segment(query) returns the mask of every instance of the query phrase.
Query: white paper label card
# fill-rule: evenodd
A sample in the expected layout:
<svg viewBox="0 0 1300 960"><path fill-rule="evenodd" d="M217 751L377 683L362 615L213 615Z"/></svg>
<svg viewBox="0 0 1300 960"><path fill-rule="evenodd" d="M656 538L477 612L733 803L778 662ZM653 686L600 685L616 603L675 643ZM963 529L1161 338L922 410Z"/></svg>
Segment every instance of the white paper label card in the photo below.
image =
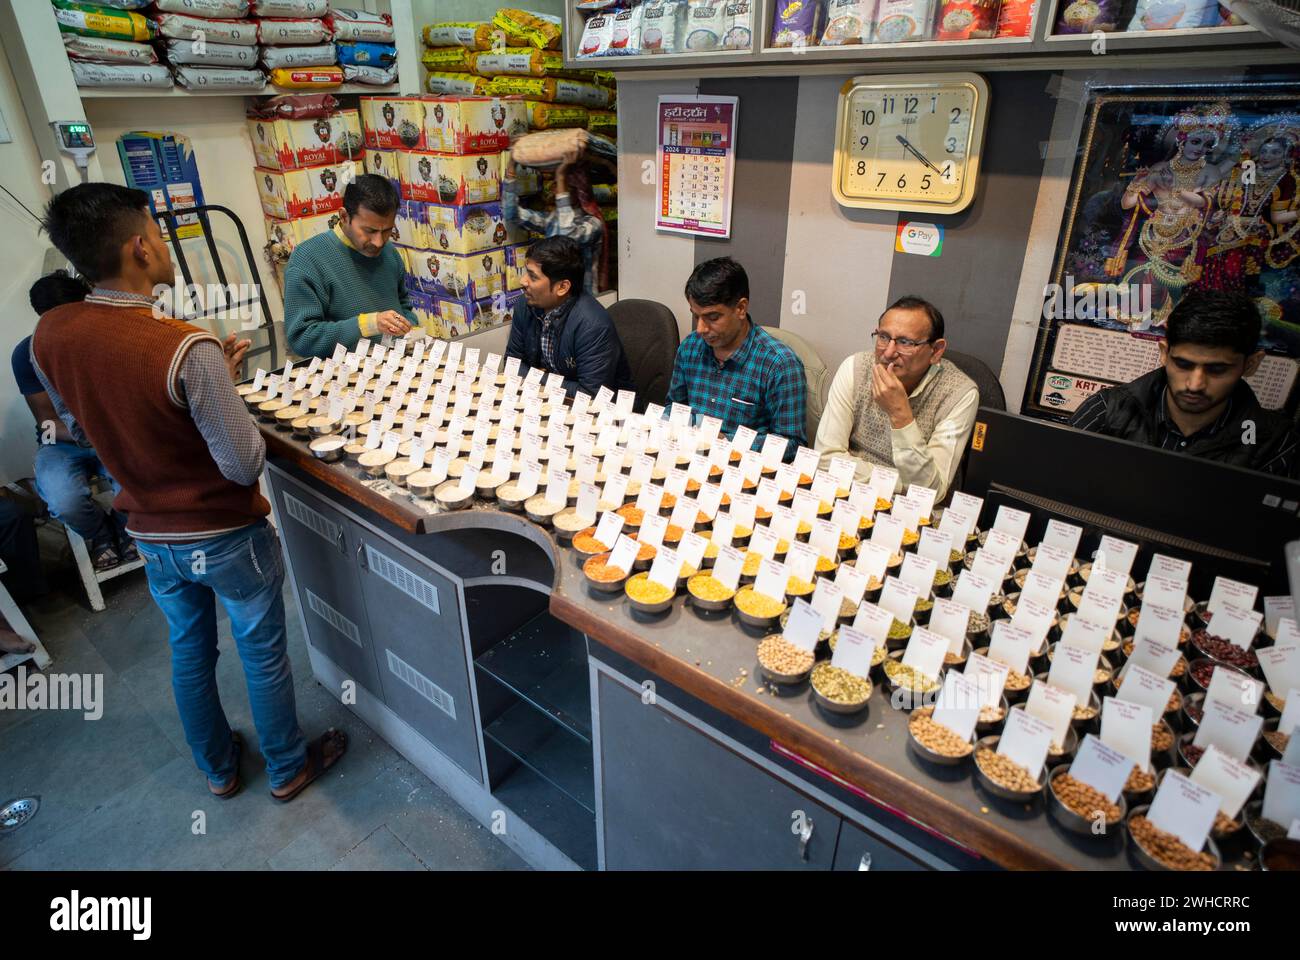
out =
<svg viewBox="0 0 1300 960"><path fill-rule="evenodd" d="M840 628L836 645L831 661L833 667L843 669L856 676L864 678L868 677L872 661L875 651L880 644L872 637L850 626L845 626Z"/></svg>
<svg viewBox="0 0 1300 960"><path fill-rule="evenodd" d="M1074 614L1099 625L1110 624L1115 624L1122 605L1122 599L1118 597L1108 597L1096 592L1090 592L1085 588Z"/></svg>
<svg viewBox="0 0 1300 960"><path fill-rule="evenodd" d="M969 568L971 572L996 584L1001 584L1004 580L1011 562L990 551L982 548L977 550Z"/></svg>
<svg viewBox="0 0 1300 960"><path fill-rule="evenodd" d="M909 639L902 660L903 664L931 679L937 678L941 672L948 647L948 640L922 627L916 627Z"/></svg>
<svg viewBox="0 0 1300 960"><path fill-rule="evenodd" d="M737 526L750 530L754 527L756 512L756 505L752 495L744 494L737 494L731 497L730 512L736 520ZM700 499L703 503L703 492Z"/></svg>
<svg viewBox="0 0 1300 960"><path fill-rule="evenodd" d="M785 507L777 507L774 511L768 525L773 534L780 540L784 540L788 543L794 541L799 521L793 510Z"/></svg>
<svg viewBox="0 0 1300 960"><path fill-rule="evenodd" d="M755 529L750 539L749 550L757 554L764 559L773 559L779 539L770 530L764 527Z"/></svg>
<svg viewBox="0 0 1300 960"><path fill-rule="evenodd" d="M801 483L804 477L811 479L815 475L820 458L816 451L810 448L799 446L797 450L793 463L800 476Z"/></svg>
<svg viewBox="0 0 1300 960"><path fill-rule="evenodd" d="M595 457L587 455L577 457L576 477L580 482L587 483L595 483L599 471L600 463Z"/></svg>
<svg viewBox="0 0 1300 960"><path fill-rule="evenodd" d="M1184 623L1184 617L1180 609L1160 606L1150 603L1144 603L1140 609L1138 622L1135 629L1135 645L1138 639L1152 640L1164 646L1176 646Z"/></svg>
<svg viewBox="0 0 1300 960"><path fill-rule="evenodd" d="M1159 676L1168 677L1176 664L1180 655L1177 646L1168 646L1148 637L1142 637L1135 640L1132 653L1125 666L1126 671L1135 666L1139 666Z"/></svg>
<svg viewBox="0 0 1300 960"><path fill-rule="evenodd" d="M1218 794L1220 798L1220 811L1230 819L1235 820L1261 777L1261 773L1249 765L1231 757L1212 745L1207 749L1190 774L1190 780Z"/></svg>
<svg viewBox="0 0 1300 960"><path fill-rule="evenodd" d="M636 501L636 507L644 512L647 516L657 514L662 504L663 488L653 483L643 485Z"/></svg>
<svg viewBox="0 0 1300 960"><path fill-rule="evenodd" d="M731 546L721 546L712 570L712 576L730 590L735 590L742 570L745 556L744 552Z"/></svg>
<svg viewBox="0 0 1300 960"><path fill-rule="evenodd" d="M917 554L928 559L935 561L938 568L944 568L948 566L953 546L953 540L950 533L943 532L930 526L927 526L921 530L919 543L917 549ZM836 510L842 506L837 503Z"/></svg>
<svg viewBox="0 0 1300 960"><path fill-rule="evenodd" d="M722 494L721 489L717 484L704 483L696 496L699 511L710 519L714 519L721 504ZM745 503L753 504L753 497L745 494Z"/></svg>
<svg viewBox="0 0 1300 960"><path fill-rule="evenodd" d="M1054 649L1054 653L1049 671L1048 681L1052 686L1072 693L1080 704L1087 704L1092 690L1095 671L1099 656L1098 652L1062 643L1058 643Z"/></svg>
<svg viewBox="0 0 1300 960"><path fill-rule="evenodd" d="M970 613L970 608L956 601L945 598L935 598L928 624L930 630L946 638L949 642L949 652L960 655L966 636Z"/></svg>
<svg viewBox="0 0 1300 960"><path fill-rule="evenodd" d="M662 545L668 524L668 518L656 515L645 517L636 538L643 543L657 548Z"/></svg>
<svg viewBox="0 0 1300 960"><path fill-rule="evenodd" d="M871 638L876 646L884 644L893 621L893 615L871 602L865 602L860 605L852 626L856 630Z"/></svg>
<svg viewBox="0 0 1300 960"><path fill-rule="evenodd" d="M1028 631L1034 640L1033 652L1038 653L1054 621L1056 607L1021 599L1011 620L1012 625Z"/></svg>
<svg viewBox="0 0 1300 960"><path fill-rule="evenodd" d="M1214 669L1203 700L1203 707L1211 702L1221 702L1233 707L1252 713L1257 712L1264 689L1263 683L1249 676L1231 669Z"/></svg>
<svg viewBox="0 0 1300 960"><path fill-rule="evenodd" d="M797 543L790 547L786 560L787 573L791 577L804 582L812 582L815 574L816 563L818 558L816 551L812 550L807 544Z"/></svg>
<svg viewBox="0 0 1300 960"><path fill-rule="evenodd" d="M910 552L904 559L899 575L900 579L916 588L918 597L927 598L933 588L935 574L937 566L934 560L922 557Z"/></svg>
<svg viewBox="0 0 1300 960"><path fill-rule="evenodd" d="M1083 618L1076 614L1065 620L1062 629L1060 642L1100 654L1103 649L1105 641L1111 630Z"/></svg>
<svg viewBox="0 0 1300 960"><path fill-rule="evenodd" d="M1082 527L1071 524L1055 519L1049 519L1040 546L1047 545L1067 552L1072 559L1077 555L1078 545L1083 532Z"/></svg>
<svg viewBox="0 0 1300 960"><path fill-rule="evenodd" d="M1279 695L1285 695L1286 691L1300 687L1300 645L1294 643L1280 644L1259 648L1256 653L1269 688Z"/></svg>
<svg viewBox="0 0 1300 960"><path fill-rule="evenodd" d="M1213 615L1219 611L1225 603L1234 605L1248 610L1253 609L1258 593L1258 588L1254 586L1220 576L1215 578L1210 597L1207 603L1207 612Z"/></svg>
<svg viewBox="0 0 1300 960"><path fill-rule="evenodd" d="M1192 744L1202 748L1214 745L1233 758L1243 760L1247 757L1256 740L1264 719L1253 711L1247 711L1220 701L1207 701L1204 705L1202 722L1197 728Z"/></svg>
<svg viewBox="0 0 1300 960"><path fill-rule="evenodd" d="M682 564L682 559L675 550L665 547L660 547L657 551L648 576L650 581L675 591Z"/></svg>
<svg viewBox="0 0 1300 960"><path fill-rule="evenodd" d="M1094 569L1102 568L1122 573L1126 576L1130 575L1133 563L1138 549L1137 544L1107 535L1102 535L1099 545L1094 558Z"/></svg>
<svg viewBox="0 0 1300 960"><path fill-rule="evenodd" d="M589 525L595 522L598 512L600 488L592 483L582 482L580 486L576 507L577 516Z"/></svg>
<svg viewBox="0 0 1300 960"><path fill-rule="evenodd" d="M815 650L822 627L822 618L805 599L797 599L793 604L783 631L784 638L793 645L810 653Z"/></svg>
<svg viewBox="0 0 1300 960"><path fill-rule="evenodd" d="M1062 579L1030 571L1026 573L1024 583L1020 592L1020 602L1030 601L1055 608L1061 597Z"/></svg>
<svg viewBox="0 0 1300 960"><path fill-rule="evenodd" d="M693 532L698 518L698 508L697 503L693 498L682 496L676 502L671 513L670 524L680 528L685 532Z"/></svg>
<svg viewBox="0 0 1300 960"><path fill-rule="evenodd" d="M1153 714L1149 707L1111 697L1105 697L1102 704L1101 739L1103 743L1127 756L1145 772L1150 770Z"/></svg>
<svg viewBox="0 0 1300 960"><path fill-rule="evenodd" d="M743 453L748 452L757 452L752 450L754 442L757 436L756 430L744 425L737 427L732 437L732 449L738 450Z"/></svg>
<svg viewBox="0 0 1300 960"><path fill-rule="evenodd" d="M833 456L827 466L828 473L835 479L839 489L849 489L852 485L856 472L856 465L853 458L841 455Z"/></svg>
<svg viewBox="0 0 1300 960"><path fill-rule="evenodd" d="M891 556L900 554L904 530L903 524L893 517L886 515L877 515L872 531L871 541L887 549Z"/></svg>
<svg viewBox="0 0 1300 960"><path fill-rule="evenodd" d="M955 733L963 740L969 741L973 735L981 707L980 694L977 684L973 679L950 670L945 676L943 685L935 702L932 720Z"/></svg>
<svg viewBox="0 0 1300 960"><path fill-rule="evenodd" d="M1300 627L1295 619L1289 618L1283 618L1278 624L1275 638L1276 644L1300 644Z"/></svg>
<svg viewBox="0 0 1300 960"><path fill-rule="evenodd" d="M478 467L470 466L466 466L459 481L458 491L461 496L467 496L473 492L479 475L481 471Z"/></svg>
<svg viewBox="0 0 1300 960"><path fill-rule="evenodd" d="M836 571L835 584L841 588L843 598L853 606L859 605L862 601L867 584L867 575L853 565L845 563L840 565Z"/></svg>
<svg viewBox="0 0 1300 960"><path fill-rule="evenodd" d="M756 505L770 513L774 511L778 504L780 491L775 481L770 478L763 478L758 485L755 496Z"/></svg>
<svg viewBox="0 0 1300 960"><path fill-rule="evenodd" d="M842 534L857 539L861 515L848 501L839 501L834 504L831 521L839 530Z"/></svg>
<svg viewBox="0 0 1300 960"><path fill-rule="evenodd" d="M944 512L939 524L938 529L952 538L954 549L960 549L964 550L967 538L975 523L973 515L964 513L953 507L949 507Z"/></svg>
<svg viewBox="0 0 1300 960"><path fill-rule="evenodd" d="M1013 537L1017 545L1024 541L1031 515L1027 512L1004 505L998 509L993 526L993 530L1003 532Z"/></svg>
<svg viewBox="0 0 1300 960"><path fill-rule="evenodd" d="M997 582L969 570L963 572L958 578L953 592L952 599L965 605L975 612L986 613Z"/></svg>
<svg viewBox="0 0 1300 960"><path fill-rule="evenodd" d="M781 496L793 495L798 486L799 476L798 471L793 465L784 465L777 470L774 478Z"/></svg>
<svg viewBox="0 0 1300 960"><path fill-rule="evenodd" d="M981 705L985 707L999 706L1009 669L1006 665L980 654L972 653L967 659L964 675L972 679L978 684L981 694Z"/></svg>
<svg viewBox="0 0 1300 960"><path fill-rule="evenodd" d="M881 501L892 503L894 493L898 483L898 470L877 465L873 465L869 480L869 485L875 496L879 507Z"/></svg>
<svg viewBox="0 0 1300 960"><path fill-rule="evenodd" d="M1122 689L1119 694L1126 702L1146 706L1154 717L1161 717L1165 712L1175 685L1174 681L1135 664L1129 663L1123 673Z"/></svg>
<svg viewBox="0 0 1300 960"><path fill-rule="evenodd" d="M968 532L974 530L983 509L984 500L980 497L976 497L960 491L952 493L948 510L954 510L970 518L970 526Z"/></svg>
<svg viewBox="0 0 1300 960"><path fill-rule="evenodd" d="M1071 777L1092 787L1104 795L1109 802L1114 803L1121 792L1134 766L1133 759L1107 746L1092 733L1085 735L1071 763L1069 773ZM1089 819L1100 820L1101 811L1097 811Z"/></svg>
<svg viewBox="0 0 1300 960"><path fill-rule="evenodd" d="M1031 776L1038 778L1053 740L1053 730L1050 724L1024 710L1010 710L997 746L997 755L1003 756L1027 769Z"/></svg>
<svg viewBox="0 0 1300 960"><path fill-rule="evenodd" d="M839 489L835 478L825 471L818 470L814 478L811 491L815 498L820 502L833 504L836 500Z"/></svg>
<svg viewBox="0 0 1300 960"><path fill-rule="evenodd" d="M912 621L918 595L916 587L896 577L886 577L878 604L893 615L896 619L907 625Z"/></svg>
<svg viewBox="0 0 1300 960"><path fill-rule="evenodd" d="M568 503L568 491L571 479L570 475L564 470L553 470L548 473L547 480L547 487L545 493L545 499L550 502L563 505Z"/></svg>
<svg viewBox="0 0 1300 960"><path fill-rule="evenodd" d="M761 564L754 585L755 592L774 600L784 601L788 577L784 564L771 559L764 559Z"/></svg>
<svg viewBox="0 0 1300 960"><path fill-rule="evenodd" d="M542 470L540 464L534 461L526 461L522 467L520 477L517 483L519 495L525 499L534 496L541 479Z"/></svg>
<svg viewBox="0 0 1300 960"><path fill-rule="evenodd" d="M1288 823L1300 817L1300 767L1273 760L1268 767L1262 814L1264 818L1278 824Z"/></svg>
<svg viewBox="0 0 1300 960"><path fill-rule="evenodd" d="M1147 813L1147 819L1158 829L1172 834L1193 850L1201 851L1220 808L1220 798L1217 793L1192 781L1180 773L1170 769L1164 776Z"/></svg>
<svg viewBox="0 0 1300 960"><path fill-rule="evenodd" d="M917 532L923 506L921 502L906 496L900 495L895 497L890 514L903 525L904 529L911 532Z"/></svg>
<svg viewBox="0 0 1300 960"><path fill-rule="evenodd" d="M813 521L813 529L810 535L809 544L817 553L821 557L833 562L837 561L841 530L833 520L818 519Z"/></svg>
<svg viewBox="0 0 1300 960"><path fill-rule="evenodd" d="M873 516L876 510L876 499L874 491L869 484L861 481L855 481L850 488L849 503L865 517L869 518Z"/></svg>
<svg viewBox="0 0 1300 960"><path fill-rule="evenodd" d="M1063 744L1072 719L1073 711L1078 699L1074 693L1061 689L1050 684L1035 680L1032 685L1025 707L1025 711L1050 725L1052 729L1052 744Z"/></svg>
<svg viewBox="0 0 1300 960"><path fill-rule="evenodd" d="M993 624L992 637L988 652L989 657L1007 665L1011 670L1018 674L1025 674L1030 653L1036 640L1028 631L1014 626L1009 621L999 620Z"/></svg>
<svg viewBox="0 0 1300 960"><path fill-rule="evenodd" d="M616 513L608 511L601 516L594 535L595 541L607 547L611 547L615 542L624 527L624 518Z"/></svg>
<svg viewBox="0 0 1300 960"><path fill-rule="evenodd" d="M783 460L789 441L785 438L769 433L764 440L761 451L761 456L763 467L768 470L774 470L778 468Z"/></svg>
<svg viewBox="0 0 1300 960"><path fill-rule="evenodd" d="M869 578L874 580L878 585L883 583L891 555L888 548L867 540L861 544L855 566Z"/></svg>
<svg viewBox="0 0 1300 960"><path fill-rule="evenodd" d="M1294 605L1293 598L1289 596L1265 596L1263 600L1264 604L1264 619L1265 629L1269 636L1276 637L1279 624L1282 619L1294 619Z"/></svg>
<svg viewBox="0 0 1300 960"><path fill-rule="evenodd" d="M801 489L795 492L793 499L792 508L797 517L802 521L810 523L817 516L820 504L818 498L810 491Z"/></svg>
<svg viewBox="0 0 1300 960"><path fill-rule="evenodd" d="M835 629L838 619L843 595L841 590L834 582L823 578L817 582L811 602L814 609L822 616L823 630L829 633Z"/></svg>
<svg viewBox="0 0 1300 960"><path fill-rule="evenodd" d="M604 485L602 495L602 501L613 505L616 509L624 504L628 482L626 477L619 474L609 476Z"/></svg>
<svg viewBox="0 0 1300 960"><path fill-rule="evenodd" d="M1249 648L1258 632L1263 615L1260 611L1244 609L1226 602L1215 615L1209 632L1226 640L1238 647L1245 649Z"/></svg>

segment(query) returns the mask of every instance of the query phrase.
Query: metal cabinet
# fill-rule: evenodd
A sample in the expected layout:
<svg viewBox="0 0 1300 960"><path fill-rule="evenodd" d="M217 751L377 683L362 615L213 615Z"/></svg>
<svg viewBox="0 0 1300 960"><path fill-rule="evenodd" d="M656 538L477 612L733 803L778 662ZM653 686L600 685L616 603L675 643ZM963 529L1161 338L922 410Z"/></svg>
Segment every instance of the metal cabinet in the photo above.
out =
<svg viewBox="0 0 1300 960"><path fill-rule="evenodd" d="M599 779L604 862L605 869L757 869L830 870L842 819L837 813L798 792L657 702L644 703L640 693L602 672L597 672Z"/></svg>
<svg viewBox="0 0 1300 960"><path fill-rule="evenodd" d="M477 780L482 781L475 711L472 704L460 602L455 584L432 567L396 545L367 531L359 531L357 555L361 588L385 702L407 724Z"/></svg>
<svg viewBox="0 0 1300 960"><path fill-rule="evenodd" d="M281 532L291 562L308 641L372 695L382 700L383 696L360 587L356 558L362 540L355 524L321 498L297 484L288 483L273 475L272 488L277 501Z"/></svg>

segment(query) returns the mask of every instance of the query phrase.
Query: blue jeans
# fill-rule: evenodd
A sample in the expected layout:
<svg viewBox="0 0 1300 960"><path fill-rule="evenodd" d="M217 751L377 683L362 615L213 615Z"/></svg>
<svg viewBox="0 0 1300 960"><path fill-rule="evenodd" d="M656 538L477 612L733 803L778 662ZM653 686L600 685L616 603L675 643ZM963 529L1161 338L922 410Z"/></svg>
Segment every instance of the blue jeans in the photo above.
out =
<svg viewBox="0 0 1300 960"><path fill-rule="evenodd" d="M230 617L232 634L243 666L253 718L272 788L279 788L294 778L306 762L306 743L297 720L293 682L288 655L282 592L284 569L278 535L264 519L248 527L204 541L171 544L136 541L145 564L151 594L169 623L173 690L187 740L199 769L217 786L227 785L237 773L231 729L223 711L216 682L218 642L214 599L219 598Z"/></svg>
<svg viewBox="0 0 1300 960"><path fill-rule="evenodd" d="M105 524L106 518L104 510L91 496L89 480L97 475L109 479L115 494L121 489L109 474L93 449L68 442L39 444L34 463L36 489L55 517L86 540L97 544L112 543L113 529ZM118 514L119 523L123 526L125 518Z"/></svg>

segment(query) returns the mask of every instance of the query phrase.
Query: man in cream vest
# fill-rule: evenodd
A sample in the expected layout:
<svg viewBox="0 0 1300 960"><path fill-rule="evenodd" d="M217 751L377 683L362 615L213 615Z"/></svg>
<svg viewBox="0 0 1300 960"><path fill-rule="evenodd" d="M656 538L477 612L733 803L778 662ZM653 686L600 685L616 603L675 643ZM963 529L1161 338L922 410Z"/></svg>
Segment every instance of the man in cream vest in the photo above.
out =
<svg viewBox="0 0 1300 960"><path fill-rule="evenodd" d="M846 358L835 375L814 444L825 466L833 456L847 453L857 460L856 479L866 480L875 464L898 469L900 490L913 483L938 490L938 500L945 498L974 423L979 397L975 383L943 357L946 347L943 316L933 305L918 297L903 296L885 310L872 336L874 348Z"/></svg>

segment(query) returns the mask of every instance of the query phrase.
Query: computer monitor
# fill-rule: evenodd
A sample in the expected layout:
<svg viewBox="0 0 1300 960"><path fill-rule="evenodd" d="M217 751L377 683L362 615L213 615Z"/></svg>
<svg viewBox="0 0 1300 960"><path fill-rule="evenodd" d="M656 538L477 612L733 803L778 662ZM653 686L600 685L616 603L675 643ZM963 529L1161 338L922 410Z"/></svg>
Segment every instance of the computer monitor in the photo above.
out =
<svg viewBox="0 0 1300 960"><path fill-rule="evenodd" d="M1051 516L1086 528L1079 558L1091 555L1102 532L1138 543L1143 550L1132 570L1142 580L1151 552L1172 555L1193 561L1192 594L1205 599L1215 574L1257 584L1268 593L1290 593L1284 557L1286 543L1300 540L1300 482L987 408L978 409L962 489L987 500L981 525L991 524L998 505L1007 504L1033 512L1031 543Z"/></svg>

